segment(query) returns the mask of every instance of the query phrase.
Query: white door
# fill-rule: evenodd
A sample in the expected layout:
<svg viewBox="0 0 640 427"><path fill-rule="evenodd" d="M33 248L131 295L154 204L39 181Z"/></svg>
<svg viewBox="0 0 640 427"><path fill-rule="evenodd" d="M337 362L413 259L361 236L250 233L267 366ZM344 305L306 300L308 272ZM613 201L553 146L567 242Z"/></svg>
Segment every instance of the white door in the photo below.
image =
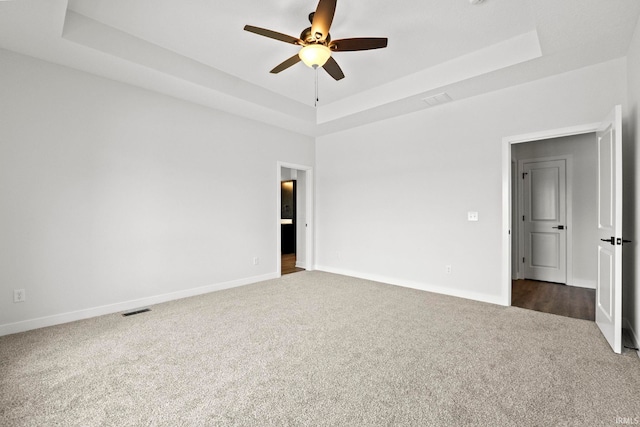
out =
<svg viewBox="0 0 640 427"><path fill-rule="evenodd" d="M598 274L596 288L596 322L615 353L621 353L622 323L622 180L621 106L616 106L612 112L602 123L597 133L598 155L598 234L600 239L597 243L597 252Z"/></svg>
<svg viewBox="0 0 640 427"><path fill-rule="evenodd" d="M523 269L525 278L529 279L561 283L566 283L566 160L551 160L553 161L523 162L523 204L524 250Z"/></svg>

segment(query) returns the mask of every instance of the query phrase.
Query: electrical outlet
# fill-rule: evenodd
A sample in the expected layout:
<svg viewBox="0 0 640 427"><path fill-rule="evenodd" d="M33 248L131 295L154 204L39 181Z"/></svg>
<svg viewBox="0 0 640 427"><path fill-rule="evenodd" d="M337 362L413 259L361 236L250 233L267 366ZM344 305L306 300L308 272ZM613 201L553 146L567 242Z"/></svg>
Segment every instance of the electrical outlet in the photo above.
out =
<svg viewBox="0 0 640 427"><path fill-rule="evenodd" d="M14 289L14 303L24 302L26 299L26 293L24 289Z"/></svg>
<svg viewBox="0 0 640 427"><path fill-rule="evenodd" d="M450 265L446 265L446 273L448 274L452 273L452 266Z"/></svg>
<svg viewBox="0 0 640 427"><path fill-rule="evenodd" d="M469 211L468 214L468 221L479 221L479 217L478 212L474 211Z"/></svg>
<svg viewBox="0 0 640 427"><path fill-rule="evenodd" d="M253 260L253 265L259 265L259 257L254 257Z"/></svg>

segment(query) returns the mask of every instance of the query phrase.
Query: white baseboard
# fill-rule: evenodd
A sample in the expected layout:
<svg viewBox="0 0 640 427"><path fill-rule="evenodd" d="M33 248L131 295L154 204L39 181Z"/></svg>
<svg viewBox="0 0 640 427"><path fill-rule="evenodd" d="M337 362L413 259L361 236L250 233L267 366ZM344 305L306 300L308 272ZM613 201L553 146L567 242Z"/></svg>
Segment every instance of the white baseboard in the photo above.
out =
<svg viewBox="0 0 640 427"><path fill-rule="evenodd" d="M572 283L567 283L567 285L575 287L591 289L596 289L596 283L592 281L586 280L574 280L570 282Z"/></svg>
<svg viewBox="0 0 640 427"><path fill-rule="evenodd" d="M450 288L431 284L423 283L379 275L358 272L350 270L335 268L326 266L316 265L315 269L321 271L353 277L368 280L409 288L446 295L504 306L503 299L501 296L490 296L485 294Z"/></svg>
<svg viewBox="0 0 640 427"><path fill-rule="evenodd" d="M31 330L76 321L108 314L116 313L189 297L195 296L226 289L242 286L267 280L274 279L280 276L276 273L268 273L268 274L246 278L199 287L153 296L101 306L89 308L71 312L57 314L49 316L26 320L18 322L0 325L0 336L23 332Z"/></svg>

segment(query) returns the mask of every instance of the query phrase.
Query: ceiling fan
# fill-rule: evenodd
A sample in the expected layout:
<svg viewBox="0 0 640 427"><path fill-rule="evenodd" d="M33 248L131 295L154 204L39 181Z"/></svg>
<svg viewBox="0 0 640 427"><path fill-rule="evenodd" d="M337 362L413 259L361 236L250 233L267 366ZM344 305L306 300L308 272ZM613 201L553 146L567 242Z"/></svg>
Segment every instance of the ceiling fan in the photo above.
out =
<svg viewBox="0 0 640 427"><path fill-rule="evenodd" d="M302 47L298 53L275 67L270 72L276 74L302 61L311 68L323 67L336 81L345 77L340 67L332 56L332 52L360 51L387 47L388 38L351 38L336 40L332 40L329 31L335 12L337 0L319 0L316 10L308 15L311 23L311 27L304 29L299 38L262 28L246 25L244 30L260 35Z"/></svg>

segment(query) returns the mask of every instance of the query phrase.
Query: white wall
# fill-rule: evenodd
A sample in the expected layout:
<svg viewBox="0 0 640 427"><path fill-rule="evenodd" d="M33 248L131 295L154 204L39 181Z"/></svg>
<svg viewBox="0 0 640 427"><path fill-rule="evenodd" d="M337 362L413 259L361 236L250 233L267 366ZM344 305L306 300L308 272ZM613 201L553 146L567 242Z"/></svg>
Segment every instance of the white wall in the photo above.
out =
<svg viewBox="0 0 640 427"><path fill-rule="evenodd" d="M584 287L595 289L597 277L597 256L595 242L598 242L597 223L597 150L595 134L592 133L512 145L514 157L519 160L569 156L571 167L567 169L567 181L572 183L571 194L571 226L567 227L566 235L572 239L568 242L571 248L572 255L568 262L570 269L567 277L569 285ZM517 252L514 247L513 253L517 258Z"/></svg>
<svg viewBox="0 0 640 427"><path fill-rule="evenodd" d="M0 308L0 334L121 309L277 276L277 256L276 224L278 224L275 173L277 161L314 165L314 139L6 51L0 51ZM15 288L25 288L28 301L16 304L11 300ZM253 256L260 257L260 264L253 266Z"/></svg>
<svg viewBox="0 0 640 427"><path fill-rule="evenodd" d="M624 127L623 141L625 154L623 163L624 177L624 207L623 211L624 219L624 238L634 241L623 246L623 315L626 320L626 327L630 328L635 336L636 344L640 343L640 289L638 282L640 275L640 255L637 248L639 240L637 220L640 213L640 176L637 169L640 162L640 152L638 148L640 141L639 125L640 121L640 21L639 21L629 48L627 60L628 92L628 101L629 105L626 123Z"/></svg>
<svg viewBox="0 0 640 427"><path fill-rule="evenodd" d="M317 191L317 265L321 269L499 303L506 301L501 284L501 240L506 230L502 230L502 137L601 121L616 104L626 104L626 60L620 59L473 98L457 101L419 112L319 138L316 143ZM467 211L479 211L479 222L467 222ZM445 273L445 265L452 265L452 274Z"/></svg>

